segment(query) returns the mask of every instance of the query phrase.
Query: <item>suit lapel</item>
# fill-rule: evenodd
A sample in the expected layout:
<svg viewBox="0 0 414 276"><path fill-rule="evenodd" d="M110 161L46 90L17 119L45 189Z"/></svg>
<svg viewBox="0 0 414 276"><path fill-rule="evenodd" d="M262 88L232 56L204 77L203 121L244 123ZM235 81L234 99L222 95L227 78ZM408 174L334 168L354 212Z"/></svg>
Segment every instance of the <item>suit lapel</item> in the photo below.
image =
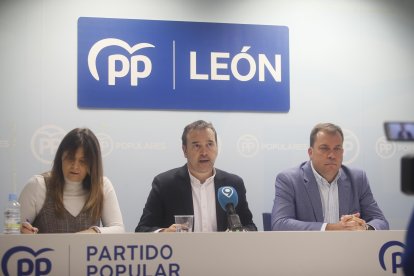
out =
<svg viewBox="0 0 414 276"><path fill-rule="evenodd" d="M348 180L347 176L341 168L341 175L339 179L338 180L338 190L339 210L339 216L350 214L356 212L358 211L356 210L349 210L348 205L349 207L351 192L351 184Z"/></svg>
<svg viewBox="0 0 414 276"><path fill-rule="evenodd" d="M309 161L303 166L304 184L306 189L312 206L313 207L313 211L316 221L321 222L325 221L324 220L323 215L322 204L319 189L311 167L310 161Z"/></svg>
<svg viewBox="0 0 414 276"><path fill-rule="evenodd" d="M180 186L180 191L179 191L184 199L183 202L184 206L185 214L190 214L194 215L194 211L192 193L191 182L188 170L187 165L184 165L178 172L178 176L183 179L182 183L184 184ZM177 182L180 183L180 181Z"/></svg>
<svg viewBox="0 0 414 276"><path fill-rule="evenodd" d="M227 228L227 218L226 213L222 209L218 201L217 194L218 190L220 187L228 185L229 184L224 183L220 170L216 169L216 174L214 179L215 191L216 214L217 222L217 230L220 231L225 231Z"/></svg>

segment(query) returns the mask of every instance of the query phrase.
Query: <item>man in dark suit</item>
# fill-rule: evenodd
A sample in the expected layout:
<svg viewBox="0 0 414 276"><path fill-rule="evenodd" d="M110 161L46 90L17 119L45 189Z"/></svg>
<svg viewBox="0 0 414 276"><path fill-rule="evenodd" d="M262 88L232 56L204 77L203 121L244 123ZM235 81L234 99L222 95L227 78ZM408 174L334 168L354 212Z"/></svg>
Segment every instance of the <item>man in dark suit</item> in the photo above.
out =
<svg viewBox="0 0 414 276"><path fill-rule="evenodd" d="M182 135L182 149L187 162L184 166L167 171L156 176L153 181L151 190L144 208L142 216L134 232L176 232L176 226L173 215L194 215L194 232L205 232L226 231L228 227L226 212L220 206L217 199L217 192L220 187L231 186L238 192L238 203L236 210L245 231L257 231L246 198L246 191L243 181L239 176L214 168L214 164L218 153L217 134L212 124L199 120L186 126Z"/></svg>
<svg viewBox="0 0 414 276"><path fill-rule="evenodd" d="M274 206L272 212L272 230L292 231L297 230L303 231L308 230L320 231L331 230L385 230L389 229L388 223L373 196L365 172L342 165L343 155L343 133L340 127L329 123L316 125L313 129L310 136L310 146L308 150L310 161L305 162L298 166L280 173L276 178Z"/></svg>

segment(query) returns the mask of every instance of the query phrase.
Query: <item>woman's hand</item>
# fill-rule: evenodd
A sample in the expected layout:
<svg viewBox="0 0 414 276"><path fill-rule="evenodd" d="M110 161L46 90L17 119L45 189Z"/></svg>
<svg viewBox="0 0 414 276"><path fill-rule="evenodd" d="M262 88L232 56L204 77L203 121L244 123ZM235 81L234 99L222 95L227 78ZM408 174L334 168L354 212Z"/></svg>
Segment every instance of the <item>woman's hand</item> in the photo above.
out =
<svg viewBox="0 0 414 276"><path fill-rule="evenodd" d="M39 230L37 229L39 228L34 227L28 222L27 221L22 223L20 232L23 234L37 234Z"/></svg>

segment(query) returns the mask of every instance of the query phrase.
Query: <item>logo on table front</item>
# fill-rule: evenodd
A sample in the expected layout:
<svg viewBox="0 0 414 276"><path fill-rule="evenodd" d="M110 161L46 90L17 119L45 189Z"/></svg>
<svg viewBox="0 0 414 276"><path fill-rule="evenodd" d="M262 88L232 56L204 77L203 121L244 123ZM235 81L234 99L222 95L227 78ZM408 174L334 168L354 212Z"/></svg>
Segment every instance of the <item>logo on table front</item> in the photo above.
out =
<svg viewBox="0 0 414 276"><path fill-rule="evenodd" d="M147 43L140 43L136 44L131 47L129 44L122 40L113 38L106 38L108 39L103 39L95 43L91 48L88 55L88 68L95 80L99 81L100 79L97 69L96 60L99 54L104 48L113 46L114 47L120 47L126 50L131 56L130 58L120 54L108 55L108 85L112 86L116 84L116 79L126 77L130 72L130 86L138 86L138 79L143 79L149 76L152 70L152 62L147 56L141 55L132 55L133 53L145 48L154 48L154 45Z"/></svg>
<svg viewBox="0 0 414 276"><path fill-rule="evenodd" d="M3 256L1 262L1 267L3 275L7 276L12 275L36 275L34 276L46 275L50 273L52 268L52 262L47 258L42 255L54 250L50 248L43 248L37 251L35 251L31 248L24 246L17 246L9 249Z"/></svg>
<svg viewBox="0 0 414 276"><path fill-rule="evenodd" d="M402 257L405 246L402 242L396 241L389 241L384 244L381 248L379 252L379 262L381 266L384 271L388 271L391 270L393 274L397 273L397 269L402 267ZM386 262L386 260L387 259L390 261ZM386 263L390 264L388 265L388 267Z"/></svg>

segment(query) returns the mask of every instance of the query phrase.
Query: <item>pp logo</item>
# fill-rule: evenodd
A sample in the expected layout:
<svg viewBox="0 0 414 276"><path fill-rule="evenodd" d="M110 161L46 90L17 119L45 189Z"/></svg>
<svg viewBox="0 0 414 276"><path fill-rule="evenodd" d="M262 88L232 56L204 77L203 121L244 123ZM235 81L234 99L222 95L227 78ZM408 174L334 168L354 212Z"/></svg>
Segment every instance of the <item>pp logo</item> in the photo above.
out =
<svg viewBox="0 0 414 276"><path fill-rule="evenodd" d="M147 56L141 55L137 55L131 56L130 60L125 56L120 54L108 55L108 85L115 85L117 78L124 78L130 71L130 82L131 86L138 86L138 79L142 79L147 77L151 74L152 68L152 62ZM140 43L131 47L129 44L122 40L113 38L106 38L108 39L103 39L95 43L91 48L88 55L88 67L90 72L95 79L99 81L99 76L96 65L96 59L102 49L111 46L118 46L124 49L129 53L132 54L137 51L144 48L154 48L154 45L147 43ZM118 71L116 64L121 63L120 69ZM143 66L142 70L138 67L141 63Z"/></svg>
<svg viewBox="0 0 414 276"><path fill-rule="evenodd" d="M392 143L387 142L384 136L378 139L376 143L375 149L378 156L384 159L388 159L392 157L396 152L397 149L395 143L392 142Z"/></svg>
<svg viewBox="0 0 414 276"><path fill-rule="evenodd" d="M48 258L40 257L39 256L44 253L50 251L54 249L46 248L41 249L36 252L29 247L21 246L17 246L10 249L4 254L1 262L1 266L3 275L7 276L12 275L36 275L34 276L46 275L50 273L52 268L52 263Z"/></svg>
<svg viewBox="0 0 414 276"><path fill-rule="evenodd" d="M237 147L240 154L241 155L245 157L251 157L255 156L258 152L260 148L260 144L258 139L255 136L247 134L240 137L237 142Z"/></svg>
<svg viewBox="0 0 414 276"><path fill-rule="evenodd" d="M65 130L57 126L51 125L46 125L36 130L32 137L31 142L31 148L32 152L36 159L37 159L43 163L49 164L53 161L55 153L58 147L60 142L66 134Z"/></svg>
<svg viewBox="0 0 414 276"><path fill-rule="evenodd" d="M108 134L102 133L100 133L96 135L99 142L103 158L109 155L113 150L114 146L112 138Z"/></svg>
<svg viewBox="0 0 414 276"><path fill-rule="evenodd" d="M393 274L397 273L397 269L402 267L402 256L405 246L402 242L396 241L389 241L384 244L381 248L379 252L379 262L383 270L386 271L388 269L385 262L385 260L387 251L391 253L387 255L390 255L391 261L391 266L392 272Z"/></svg>
<svg viewBox="0 0 414 276"><path fill-rule="evenodd" d="M344 138L343 146L344 150L344 160L343 162L345 165L350 164L356 160L359 154L360 148L359 141L357 137L352 131L345 129L343 130Z"/></svg>

